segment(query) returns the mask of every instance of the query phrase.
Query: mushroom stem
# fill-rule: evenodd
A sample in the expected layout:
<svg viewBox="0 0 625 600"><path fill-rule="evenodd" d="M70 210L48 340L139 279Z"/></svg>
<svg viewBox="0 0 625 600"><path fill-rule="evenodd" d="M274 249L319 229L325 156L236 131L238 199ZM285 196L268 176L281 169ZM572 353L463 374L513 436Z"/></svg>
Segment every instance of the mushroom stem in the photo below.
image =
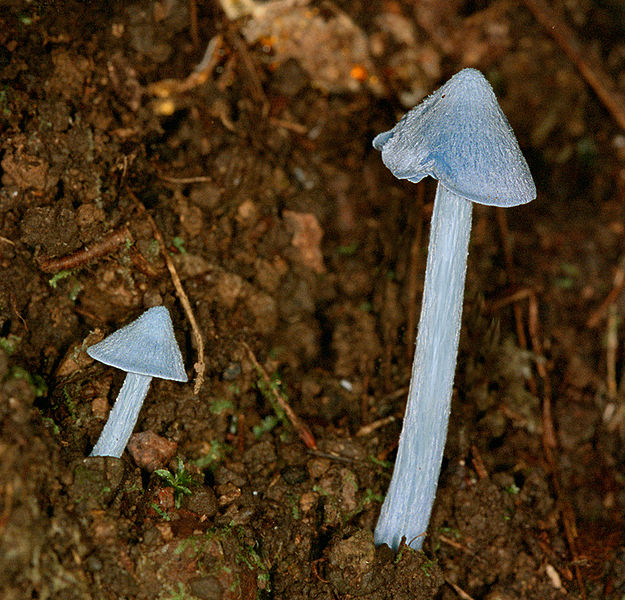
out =
<svg viewBox="0 0 625 600"><path fill-rule="evenodd" d="M104 456L121 457L134 428L141 408L153 377L128 372L126 377L107 421L95 446L89 456Z"/></svg>
<svg viewBox="0 0 625 600"><path fill-rule="evenodd" d="M472 203L438 183L431 224L422 306L409 392L393 475L375 531L375 544L386 544L396 551L404 535L408 545L415 550L421 548L433 505L445 444L461 324L466 266L471 225Z"/></svg>

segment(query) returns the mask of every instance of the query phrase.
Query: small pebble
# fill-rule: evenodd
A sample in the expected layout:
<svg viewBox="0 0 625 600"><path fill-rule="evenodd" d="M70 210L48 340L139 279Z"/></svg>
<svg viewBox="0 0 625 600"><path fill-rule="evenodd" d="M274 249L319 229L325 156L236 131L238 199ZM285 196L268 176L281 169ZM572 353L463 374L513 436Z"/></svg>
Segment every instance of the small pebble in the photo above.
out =
<svg viewBox="0 0 625 600"><path fill-rule="evenodd" d="M177 449L177 443L164 438L150 431L133 434L130 439L127 447L135 462L138 466L152 472L167 465L174 456Z"/></svg>

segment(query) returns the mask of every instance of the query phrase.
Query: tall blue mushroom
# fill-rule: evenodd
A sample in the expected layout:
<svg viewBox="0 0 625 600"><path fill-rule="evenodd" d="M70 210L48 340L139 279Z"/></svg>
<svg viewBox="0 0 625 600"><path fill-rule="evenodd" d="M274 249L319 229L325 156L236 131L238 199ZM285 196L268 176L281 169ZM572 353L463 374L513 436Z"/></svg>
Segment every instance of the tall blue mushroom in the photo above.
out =
<svg viewBox="0 0 625 600"><path fill-rule="evenodd" d="M407 405L393 475L375 531L376 544L386 544L397 551L402 536L413 549L421 549L433 505L445 443L459 339L472 209L472 202L502 207L509 207L529 202L536 197L536 189L528 167L511 128L497 101L492 88L480 72L474 69L464 69L402 118L394 128L377 136L372 143L382 154L382 160L396 177L416 183L428 175L438 180L431 225L421 312Z"/></svg>
<svg viewBox="0 0 625 600"><path fill-rule="evenodd" d="M113 333L103 340L87 349L87 354L92 358L107 365L126 371L127 375L99 439L92 451L90 456L106 456L121 457L136 423L142 405L153 377L183 382L188 381L180 351L174 335L172 322L167 307L157 306L148 310L137 319Z"/></svg>

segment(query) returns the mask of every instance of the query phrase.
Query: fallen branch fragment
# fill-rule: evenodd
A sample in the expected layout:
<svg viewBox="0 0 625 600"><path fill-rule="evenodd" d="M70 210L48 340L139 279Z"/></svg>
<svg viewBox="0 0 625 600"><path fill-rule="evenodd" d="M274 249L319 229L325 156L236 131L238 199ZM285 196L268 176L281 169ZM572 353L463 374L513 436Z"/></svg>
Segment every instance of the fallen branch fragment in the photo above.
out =
<svg viewBox="0 0 625 600"><path fill-rule="evenodd" d="M616 303L625 286L625 256L622 256L620 259L615 271L613 279L613 287L599 307L591 314L586 323L586 327L593 328L597 327L611 306Z"/></svg>
<svg viewBox="0 0 625 600"><path fill-rule="evenodd" d="M489 475L477 446L473 445L471 446L472 460L472 464L480 480L488 479Z"/></svg>
<svg viewBox="0 0 625 600"><path fill-rule="evenodd" d="M543 430L543 447L551 449L556 448L558 444L552 417L552 409L551 402L552 396L550 378L543 359L543 350L539 332L539 325L538 302L535 296L530 296L529 301L529 328L532 351L537 358L536 365L537 371L543 382L542 424Z"/></svg>
<svg viewBox="0 0 625 600"><path fill-rule="evenodd" d="M258 361L252 350L246 342L241 342L249 356L251 361L259 374L270 390L274 399L287 416L293 427L300 438L309 449L316 450L317 444L313 434L307 424L299 418L290 405L287 399L272 382L270 377L266 371Z"/></svg>
<svg viewBox="0 0 625 600"><path fill-rule="evenodd" d="M512 244L508 226L507 217L505 210L499 206L496 210L496 215L501 233L508 283L512 288L516 284L514 272L514 263L512 255ZM519 342L519 346L523 349L527 349L527 340L525 334L523 323L523 317L521 308L518 303L514 302L512 306L516 324L517 336Z"/></svg>
<svg viewBox="0 0 625 600"><path fill-rule="evenodd" d="M490 313L496 313L502 308L509 305L520 301L535 295L534 289L528 288L522 288L499 300L493 302L490 308Z"/></svg>
<svg viewBox="0 0 625 600"><path fill-rule="evenodd" d="M609 307L607 325L607 329L605 338L606 352L606 367L607 391L608 397L611 402L615 402L617 398L618 388L617 381L616 368L618 345L618 331L619 317L616 305L614 304Z"/></svg>
<svg viewBox="0 0 625 600"><path fill-rule="evenodd" d="M598 97L618 125L625 131L625 98L618 92L617 88L609 74L605 71L599 62L590 57L588 51L582 47L573 30L567 26L543 0L523 0L536 19L553 38L574 64L582 76Z"/></svg>
<svg viewBox="0 0 625 600"><path fill-rule="evenodd" d="M220 60L220 51L223 45L223 39L222 35L218 34L210 40L202 60L197 66L193 72L184 79L167 79L155 82L147 86L148 93L155 97L162 99L167 99L176 94L183 94L203 84L209 79Z"/></svg>
<svg viewBox="0 0 625 600"><path fill-rule="evenodd" d="M462 600L474 600L474 598L468 594L457 585L450 580L451 579L445 578L445 582L453 589Z"/></svg>
<svg viewBox="0 0 625 600"><path fill-rule="evenodd" d="M164 181L169 183L180 184L188 184L209 182L213 181L213 178L209 176L204 176L178 177L174 177L159 173L157 176Z"/></svg>
<svg viewBox="0 0 625 600"><path fill-rule="evenodd" d="M365 462L361 459L356 459L340 455L333 452L325 452L313 449L309 449L310 454L320 458L325 458L330 460L347 464L356 464Z"/></svg>
<svg viewBox="0 0 625 600"><path fill-rule="evenodd" d="M204 343L192 309L190 302L181 282L176 269L170 256L161 233L153 218L147 211L142 202L128 189L129 195L134 201L140 213L146 217L152 228L154 236L158 242L177 294L180 301L191 326L192 332L196 343L198 358L194 365L195 370L197 375L195 380L194 389L194 395L198 394L203 384L205 370L204 347Z"/></svg>
<svg viewBox="0 0 625 600"><path fill-rule="evenodd" d="M61 271L74 269L113 252L121 246L132 242L132 237L128 229L125 227L110 234L102 240L66 256L57 258L48 258L40 261L39 268L46 273L56 273Z"/></svg>
<svg viewBox="0 0 625 600"><path fill-rule="evenodd" d="M579 563L579 553L577 547L577 532L574 509L564 494L560 482L557 463L555 453L558 447L558 443L553 422L551 401L552 395L552 389L549 374L543 360L538 360L536 364L538 373L542 380L543 384L542 438L544 455L551 470L551 475L556 498L559 506L565 536L571 557L571 561L582 599L586 600L587 596L585 589L585 585ZM529 326L530 338L533 352L539 358L544 356L539 334L539 323L538 302L535 296L529 296Z"/></svg>
<svg viewBox="0 0 625 600"><path fill-rule="evenodd" d="M363 437L368 435L374 431L380 428L392 423L396 420L395 416L391 415L386 417L369 424L361 427L356 433L356 437Z"/></svg>

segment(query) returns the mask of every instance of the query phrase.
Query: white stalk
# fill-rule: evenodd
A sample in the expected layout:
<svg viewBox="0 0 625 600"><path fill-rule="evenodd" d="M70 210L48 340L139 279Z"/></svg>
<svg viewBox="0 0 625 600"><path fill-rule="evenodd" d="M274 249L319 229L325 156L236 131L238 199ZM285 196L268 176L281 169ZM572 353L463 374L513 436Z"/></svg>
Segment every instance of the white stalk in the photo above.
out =
<svg viewBox="0 0 625 600"><path fill-rule="evenodd" d="M107 421L95 446L92 451L90 456L106 456L121 457L137 421L139 413L153 377L131 373L127 373L126 377Z"/></svg>
<svg viewBox="0 0 625 600"><path fill-rule="evenodd" d="M396 551L403 536L412 549L421 549L433 505L445 444L461 324L466 267L471 224L472 202L450 191L438 183L432 217L422 305L407 405L392 478L375 531L375 544L385 543Z"/></svg>

